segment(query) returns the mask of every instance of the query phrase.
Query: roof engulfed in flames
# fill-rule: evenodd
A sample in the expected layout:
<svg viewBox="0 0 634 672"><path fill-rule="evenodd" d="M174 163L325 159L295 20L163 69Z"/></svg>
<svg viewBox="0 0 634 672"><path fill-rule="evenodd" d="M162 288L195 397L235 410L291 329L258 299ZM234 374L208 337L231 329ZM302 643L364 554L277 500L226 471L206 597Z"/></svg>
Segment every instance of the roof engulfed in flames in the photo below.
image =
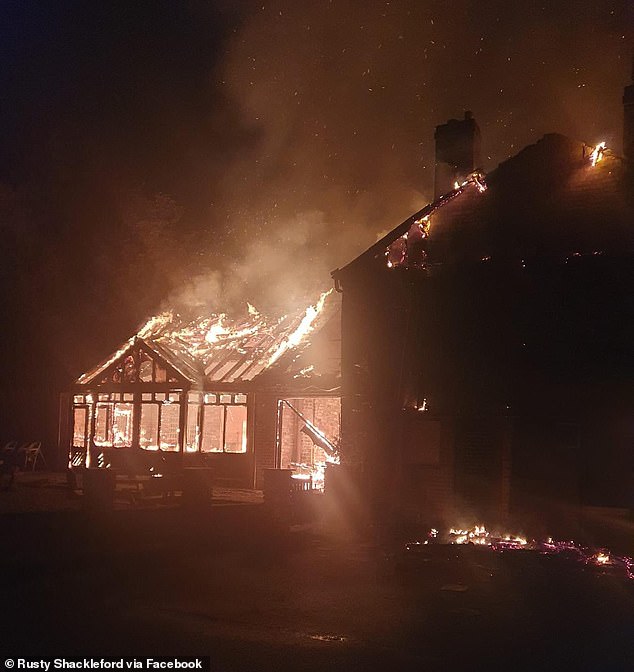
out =
<svg viewBox="0 0 634 672"><path fill-rule="evenodd" d="M232 383L252 380L264 372L272 369L291 370L311 341L310 335L328 322L339 308L338 301L331 290L322 294L316 303L301 311L274 318L265 317L249 303L245 316L235 319L230 318L224 313L214 314L186 322L176 311L165 312L151 318L116 352L99 366L80 377L77 383L88 383L123 355L137 340L141 340L192 382Z"/></svg>

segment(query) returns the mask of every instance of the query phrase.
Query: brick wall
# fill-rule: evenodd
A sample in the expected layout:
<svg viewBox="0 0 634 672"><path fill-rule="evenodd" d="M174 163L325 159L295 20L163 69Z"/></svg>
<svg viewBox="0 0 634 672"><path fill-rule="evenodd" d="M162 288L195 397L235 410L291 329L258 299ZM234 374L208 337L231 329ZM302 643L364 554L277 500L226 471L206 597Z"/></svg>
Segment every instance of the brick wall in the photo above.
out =
<svg viewBox="0 0 634 672"><path fill-rule="evenodd" d="M297 462L307 464L312 464L325 461L325 455L322 449L314 445L308 436L301 432L304 423L292 410L285 406L283 411L282 422L282 467L288 467L290 462ZM308 420L324 433L331 442L338 439L340 432L341 401L339 397L314 397L287 400Z"/></svg>
<svg viewBox="0 0 634 672"><path fill-rule="evenodd" d="M271 394L257 393L253 395L253 444L255 456L255 478L256 488L263 488L263 469L276 468L276 431L277 397Z"/></svg>

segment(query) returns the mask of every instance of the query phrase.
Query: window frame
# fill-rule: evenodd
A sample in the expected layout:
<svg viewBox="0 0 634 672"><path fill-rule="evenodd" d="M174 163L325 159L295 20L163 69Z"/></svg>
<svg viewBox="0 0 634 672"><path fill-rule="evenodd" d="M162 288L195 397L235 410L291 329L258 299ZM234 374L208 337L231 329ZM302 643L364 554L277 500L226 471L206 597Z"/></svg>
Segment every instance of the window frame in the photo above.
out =
<svg viewBox="0 0 634 672"><path fill-rule="evenodd" d="M90 404L74 401L72 409L72 424L71 443L72 447L84 450L88 448L91 439L90 434L91 412ZM83 411L84 415L83 440L83 445L79 445L75 442L76 432L76 411Z"/></svg>
<svg viewBox="0 0 634 672"><path fill-rule="evenodd" d="M248 419L249 415L247 394L241 393L214 393L208 392L203 395L202 403L199 404L199 409L198 414L200 431L197 452L203 453L209 455L213 454L244 455L248 454L250 442L249 442ZM203 447L205 439L205 407L222 408L222 437L220 450L210 450L204 451ZM245 414L241 440L244 449L239 451L227 450L227 408L243 408ZM221 398L230 397L230 401L221 401ZM188 414L190 409L194 404L188 403ZM239 397L240 401L236 401Z"/></svg>

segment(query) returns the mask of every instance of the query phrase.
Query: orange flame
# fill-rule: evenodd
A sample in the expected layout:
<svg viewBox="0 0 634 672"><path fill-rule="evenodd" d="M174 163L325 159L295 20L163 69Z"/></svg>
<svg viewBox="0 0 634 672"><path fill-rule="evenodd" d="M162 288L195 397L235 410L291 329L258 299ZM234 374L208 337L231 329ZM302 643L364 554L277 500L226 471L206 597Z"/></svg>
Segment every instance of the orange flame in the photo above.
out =
<svg viewBox="0 0 634 672"><path fill-rule="evenodd" d="M596 145L590 156L590 162L593 167L597 165L604 157L604 153L606 148L605 140Z"/></svg>
<svg viewBox="0 0 634 672"><path fill-rule="evenodd" d="M315 319L323 309L326 299L333 290L331 289L321 295L315 306L309 306L306 310L304 315L299 325L278 347L268 360L267 366L271 366L288 350L298 345L305 336L313 330L313 323Z"/></svg>
<svg viewBox="0 0 634 672"><path fill-rule="evenodd" d="M214 343L218 341L219 337L228 333L230 331L222 324L226 317L225 313L221 313L218 317L215 323L210 327L205 336L205 340L209 343Z"/></svg>

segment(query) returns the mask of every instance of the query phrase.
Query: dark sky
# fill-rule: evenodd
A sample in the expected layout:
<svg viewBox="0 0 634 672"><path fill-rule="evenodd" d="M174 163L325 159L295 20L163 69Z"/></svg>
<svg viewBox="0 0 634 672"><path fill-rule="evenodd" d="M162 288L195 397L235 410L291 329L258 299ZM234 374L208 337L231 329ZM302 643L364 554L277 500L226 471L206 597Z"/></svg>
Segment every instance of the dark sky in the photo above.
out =
<svg viewBox="0 0 634 672"><path fill-rule="evenodd" d="M621 151L622 87L630 81L633 5L629 0L515 2L488 0L366 2L362 0L118 2L5 0L0 7L0 225L5 243L0 268L5 332L3 346L4 408L27 407L34 383L46 381L38 397L47 399L110 350L164 303L238 310L247 299L263 307L298 303L329 283L328 270L346 262L428 200L432 192L434 126L471 108L482 130L486 172L547 132L559 132L590 143L605 139L609 147Z"/></svg>

